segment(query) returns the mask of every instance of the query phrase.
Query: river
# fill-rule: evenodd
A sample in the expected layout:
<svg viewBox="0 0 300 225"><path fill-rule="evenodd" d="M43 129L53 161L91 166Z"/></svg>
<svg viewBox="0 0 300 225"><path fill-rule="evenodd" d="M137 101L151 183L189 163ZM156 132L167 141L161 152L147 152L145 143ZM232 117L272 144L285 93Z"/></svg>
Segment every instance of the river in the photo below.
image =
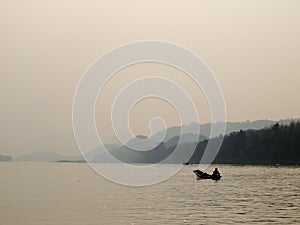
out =
<svg viewBox="0 0 300 225"><path fill-rule="evenodd" d="M192 172L197 166L185 166L179 173L162 183L145 187L132 187L115 184L103 178L90 169L85 163L48 163L26 162L2 162L0 166L0 225L79 225L114 224L144 225L149 224L300 224L300 167L287 167L215 165L208 168L209 173L217 166L223 178L218 182L210 180L196 180Z"/></svg>

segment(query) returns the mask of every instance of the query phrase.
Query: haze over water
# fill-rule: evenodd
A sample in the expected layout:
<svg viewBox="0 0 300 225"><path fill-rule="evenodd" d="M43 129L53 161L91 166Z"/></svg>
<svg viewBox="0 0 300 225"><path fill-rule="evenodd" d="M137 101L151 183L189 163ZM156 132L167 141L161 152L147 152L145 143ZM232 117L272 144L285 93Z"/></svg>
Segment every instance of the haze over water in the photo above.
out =
<svg viewBox="0 0 300 225"><path fill-rule="evenodd" d="M0 161L14 160L10 162L0 162L0 225L54 225L143 224L300 224L300 123L266 125L256 128L248 126L252 121L280 120L293 119L300 121L300 96L299 91L300 75L300 0L270 0L184 1L164 0L100 1L66 0L62 1L12 0L1 0L0 5ZM189 141L200 134L209 137L213 122L227 122L227 129L234 133L224 138L224 144L215 162L226 163L299 165L295 167L241 166L217 165L223 178L217 182L210 180L196 180L193 171L198 166L185 166L179 173L159 184L140 188L118 185L99 176L85 163L55 163L50 161L82 160L81 155L90 156L91 162L109 162L105 156L111 155L130 163L143 162L159 162L153 153L173 153L176 137L170 135L171 140L155 139L159 148L144 154L129 154L123 146L119 148L114 144L129 144L138 136L143 140L155 134L163 134L165 128L183 128L200 124L210 124L207 133L183 131ZM170 163L198 163L205 147L210 145L203 142L190 142L179 145L185 154L197 143L196 154L191 157L179 157ZM105 68L91 69L103 54L114 56L100 66L113 64L121 66L109 72ZM142 47L123 55L113 50L131 43L138 43ZM160 48L165 45L153 45L149 48L144 48L149 40L173 44L172 48ZM194 79L188 71L201 75L212 72L206 79ZM124 178L119 169L110 164L104 164L120 177ZM198 58L183 54L174 46L181 46ZM97 141L97 137L112 150L103 156L103 145ZM211 142L216 144L225 128L224 126ZM117 62L122 58L126 60L123 66ZM236 130L238 121L245 125ZM88 70L96 73L91 76L86 76ZM124 131L129 132L120 143ZM206 172L211 173L215 166L211 166ZM86 77L100 79L93 82ZM201 57L204 68L198 62ZM141 182L145 175L136 180ZM173 164L163 165L175 168ZM215 77L215 82L207 82ZM216 99L219 104L212 104Z"/></svg>
<svg viewBox="0 0 300 225"><path fill-rule="evenodd" d="M96 174L85 163L33 163L12 162L0 164L0 212L1 224L30 225L59 224L63 225L72 224L84 225L89 224L212 224L300 224L300 218L300 194L299 167L236 166L226 165L217 165L223 177L219 183L211 180L195 180L192 170L198 168L194 166L186 166L176 175L162 183L146 187L137 188L118 185L104 179ZM212 165L207 171L213 171Z"/></svg>

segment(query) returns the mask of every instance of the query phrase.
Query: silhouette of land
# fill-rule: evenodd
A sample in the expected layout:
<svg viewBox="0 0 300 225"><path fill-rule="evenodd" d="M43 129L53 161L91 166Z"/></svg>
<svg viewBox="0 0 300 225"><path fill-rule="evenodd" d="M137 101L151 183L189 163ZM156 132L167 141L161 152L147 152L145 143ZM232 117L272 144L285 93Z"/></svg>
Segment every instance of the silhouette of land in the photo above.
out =
<svg viewBox="0 0 300 225"><path fill-rule="evenodd" d="M272 126L258 130L241 130L225 135L220 150L213 163L226 164L300 164L300 122L292 122L287 125L276 123ZM189 142L184 142L177 146L179 138L176 136L165 142L160 143L155 149L144 152L135 151L124 146L117 148L108 148L111 154L120 161L128 163L157 163L165 159L176 149L183 153L164 162L168 163L199 164L206 146L209 140L203 136L199 136L199 142L195 143ZM99 154L90 161L99 162L110 162L99 150ZM194 149L195 150L190 160L184 161L182 157L186 151L190 151ZM220 137L211 138L211 142L219 141ZM206 164L210 162L202 162ZM97 152L95 149L93 153Z"/></svg>
<svg viewBox="0 0 300 225"><path fill-rule="evenodd" d="M61 155L47 151L35 151L35 152L30 154L19 157L14 160L19 161L58 161L81 161L82 159L82 157L76 156L67 156Z"/></svg>
<svg viewBox="0 0 300 225"><path fill-rule="evenodd" d="M1 155L0 156L0 161L12 161L13 158L11 156Z"/></svg>
<svg viewBox="0 0 300 225"><path fill-rule="evenodd" d="M288 125L280 125L277 123L271 127L258 130L251 130L235 132L225 136L222 145L218 154L213 163L226 164L296 164L296 165L300 164L300 122L293 122ZM193 156L188 163L199 163L201 157L208 142L208 140L198 143L197 148ZM219 138L216 138L211 141L215 141Z"/></svg>
<svg viewBox="0 0 300 225"><path fill-rule="evenodd" d="M265 120L250 122L242 122L228 123L226 132L219 152L213 162L220 164L291 164L296 165L300 164L300 124L299 120L282 120L277 122ZM165 163L198 164L201 159L208 142L208 137L202 134L210 133L206 130L211 126L208 124L203 125L191 124L187 126L203 126L201 128L201 134L195 133L189 133L181 135L181 142L179 145L178 127L172 127L167 129L167 135L162 143L156 141L157 134L150 137L146 143L146 150L149 143L149 151L139 151L123 146L114 144L102 146L88 152L85 156L85 160L81 157L73 157L60 155L50 152L37 151L31 154L14 159L17 161L41 161L64 162L83 162L86 160L90 162L101 163L109 163L116 162L105 152L107 151L115 158L121 162L130 163L157 163L161 162ZM140 135L128 141L127 143L140 145L147 137ZM0 161L9 161L13 159L8 156L4 156L0 155ZM210 138L211 143L220 141L221 136ZM169 157L176 149L177 153L175 157ZM153 142L156 147L152 150ZM188 159L186 155L192 156ZM205 164L211 162L201 162ZM258 127L264 127L259 130Z"/></svg>

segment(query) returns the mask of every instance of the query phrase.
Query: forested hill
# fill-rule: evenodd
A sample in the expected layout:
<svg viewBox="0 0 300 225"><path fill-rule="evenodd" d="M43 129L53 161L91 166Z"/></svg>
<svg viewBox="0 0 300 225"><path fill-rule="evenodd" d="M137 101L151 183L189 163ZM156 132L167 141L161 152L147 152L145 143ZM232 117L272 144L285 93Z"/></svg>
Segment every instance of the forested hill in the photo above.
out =
<svg viewBox="0 0 300 225"><path fill-rule="evenodd" d="M249 130L245 131L241 130L238 132L234 132L224 137L223 143L217 156L213 163L250 164L300 164L300 122L293 122L288 125L282 125L276 124L271 127L260 130ZM208 140L198 143L196 151L190 161L190 163L199 163ZM211 140L216 142L216 138Z"/></svg>

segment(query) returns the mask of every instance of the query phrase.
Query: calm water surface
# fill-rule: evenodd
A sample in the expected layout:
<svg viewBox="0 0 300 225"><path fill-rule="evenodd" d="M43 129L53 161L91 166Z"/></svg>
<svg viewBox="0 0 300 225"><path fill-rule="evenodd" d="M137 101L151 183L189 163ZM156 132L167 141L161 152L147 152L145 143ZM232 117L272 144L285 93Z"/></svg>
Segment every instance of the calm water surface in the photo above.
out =
<svg viewBox="0 0 300 225"><path fill-rule="evenodd" d="M223 176L222 180L218 182L207 180L196 181L192 170L198 167L186 166L182 171L165 182L147 187L125 187L110 182L102 178L92 171L86 164L74 163L32 163L10 162L0 164L0 225L41 225L48 224L63 225L126 224L242 224L300 224L300 167L294 167L231 166L227 165L218 165L219 170ZM209 168L207 172L212 172L213 168Z"/></svg>

